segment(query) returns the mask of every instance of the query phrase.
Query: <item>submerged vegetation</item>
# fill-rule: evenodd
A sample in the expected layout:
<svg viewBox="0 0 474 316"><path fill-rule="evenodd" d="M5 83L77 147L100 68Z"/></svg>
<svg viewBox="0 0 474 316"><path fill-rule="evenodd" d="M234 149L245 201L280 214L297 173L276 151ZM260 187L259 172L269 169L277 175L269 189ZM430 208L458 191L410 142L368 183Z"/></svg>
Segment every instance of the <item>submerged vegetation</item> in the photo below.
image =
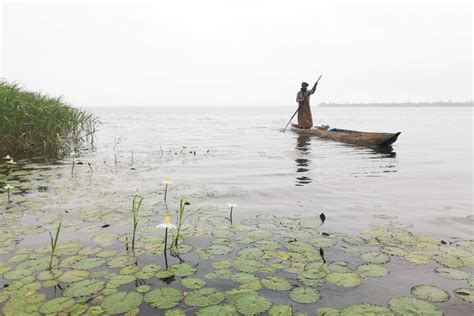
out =
<svg viewBox="0 0 474 316"><path fill-rule="evenodd" d="M93 146L94 134L100 122L94 115L73 107L68 104L60 98L51 97L37 92L31 92L21 89L17 83L0 82L0 154L7 154L21 156L62 157L73 148L81 146L84 142L88 142Z"/></svg>
<svg viewBox="0 0 474 316"><path fill-rule="evenodd" d="M173 183L168 176L162 183L164 190L156 190L156 176L146 178L150 170L137 163L135 168L121 168L114 164L98 163L93 177L77 168L76 172L62 165L42 166L32 163L31 175L20 163L16 166L7 162L13 159L8 156L0 167L7 170L5 181L15 186L14 197L0 215L0 309L6 315L44 314L53 315L151 314L170 315L408 315L440 315L452 305L465 310L474 302L473 278L474 256L474 241L458 239L442 240L412 232L411 225L397 222L395 217L374 217L375 222L359 233L343 234L332 227L333 214L315 213L302 217L280 216L262 213L236 222L232 219L236 201L248 192L242 188L219 190L206 186ZM33 240L50 231L51 247L38 247ZM7 191L0 195L0 202L7 201ZM40 193L28 194L34 184ZM130 196L134 199L130 215ZM119 176L122 182L112 186ZM60 233L65 235L62 241L58 243ZM133 215L133 225L130 233L130 222ZM131 238L131 252L128 247Z"/></svg>

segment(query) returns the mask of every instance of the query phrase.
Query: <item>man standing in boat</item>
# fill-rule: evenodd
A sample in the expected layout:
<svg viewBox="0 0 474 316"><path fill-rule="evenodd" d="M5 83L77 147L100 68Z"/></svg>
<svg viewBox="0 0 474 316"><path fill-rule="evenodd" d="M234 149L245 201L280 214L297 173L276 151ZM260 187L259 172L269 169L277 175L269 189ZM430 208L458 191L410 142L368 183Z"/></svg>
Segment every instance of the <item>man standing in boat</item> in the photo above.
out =
<svg viewBox="0 0 474 316"><path fill-rule="evenodd" d="M318 80L310 91L308 91L307 88L309 86L307 82L302 82L301 86L301 90L297 94L296 100L298 103L298 124L293 126L298 128L305 129L309 129L313 127L312 113L310 107L310 95L315 93L318 82Z"/></svg>

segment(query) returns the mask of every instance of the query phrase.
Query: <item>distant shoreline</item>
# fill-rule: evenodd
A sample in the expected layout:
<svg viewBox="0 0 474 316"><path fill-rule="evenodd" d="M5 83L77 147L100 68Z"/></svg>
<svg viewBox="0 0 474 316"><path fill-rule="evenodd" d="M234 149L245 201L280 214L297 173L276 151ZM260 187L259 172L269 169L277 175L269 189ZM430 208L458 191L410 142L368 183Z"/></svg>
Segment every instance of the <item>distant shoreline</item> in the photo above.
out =
<svg viewBox="0 0 474 316"><path fill-rule="evenodd" d="M431 102L409 103L320 103L318 107L473 107L473 101L467 101L465 102Z"/></svg>

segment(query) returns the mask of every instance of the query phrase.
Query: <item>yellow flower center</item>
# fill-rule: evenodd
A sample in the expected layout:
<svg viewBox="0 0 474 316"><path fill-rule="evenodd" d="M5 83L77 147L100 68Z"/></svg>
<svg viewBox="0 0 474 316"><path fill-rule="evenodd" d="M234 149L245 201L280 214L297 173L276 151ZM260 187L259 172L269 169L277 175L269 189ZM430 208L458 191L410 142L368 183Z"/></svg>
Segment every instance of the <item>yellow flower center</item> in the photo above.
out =
<svg viewBox="0 0 474 316"><path fill-rule="evenodd" d="M164 217L164 223L166 224L170 224L171 218L171 216L167 215Z"/></svg>

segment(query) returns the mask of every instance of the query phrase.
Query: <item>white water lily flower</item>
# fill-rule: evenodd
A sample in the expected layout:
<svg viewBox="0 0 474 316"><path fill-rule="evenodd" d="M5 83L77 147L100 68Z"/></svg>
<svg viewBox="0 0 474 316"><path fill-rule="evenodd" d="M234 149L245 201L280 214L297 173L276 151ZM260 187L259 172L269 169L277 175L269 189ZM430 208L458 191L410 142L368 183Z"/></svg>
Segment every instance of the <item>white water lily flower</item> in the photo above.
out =
<svg viewBox="0 0 474 316"><path fill-rule="evenodd" d="M7 160L7 164L12 164L12 165L17 163L12 159L11 158L8 162Z"/></svg>
<svg viewBox="0 0 474 316"><path fill-rule="evenodd" d="M15 187L9 184L8 184L5 186L4 187L5 190L10 190L14 188Z"/></svg>
<svg viewBox="0 0 474 316"><path fill-rule="evenodd" d="M167 215L164 218L164 222L156 226L156 228L161 229L167 229L165 228L172 229L176 229L177 227L177 226L171 223L171 216Z"/></svg>
<svg viewBox="0 0 474 316"><path fill-rule="evenodd" d="M234 201L230 201L226 203L229 208L232 208L237 206L237 205Z"/></svg>
<svg viewBox="0 0 474 316"><path fill-rule="evenodd" d="M167 176L168 177L165 177L163 182L162 183L162 184L167 185L171 185L174 183L171 181L171 177Z"/></svg>
<svg viewBox="0 0 474 316"><path fill-rule="evenodd" d="M8 160L12 160L13 158L11 156L7 155L4 157L3 158L3 159Z"/></svg>

